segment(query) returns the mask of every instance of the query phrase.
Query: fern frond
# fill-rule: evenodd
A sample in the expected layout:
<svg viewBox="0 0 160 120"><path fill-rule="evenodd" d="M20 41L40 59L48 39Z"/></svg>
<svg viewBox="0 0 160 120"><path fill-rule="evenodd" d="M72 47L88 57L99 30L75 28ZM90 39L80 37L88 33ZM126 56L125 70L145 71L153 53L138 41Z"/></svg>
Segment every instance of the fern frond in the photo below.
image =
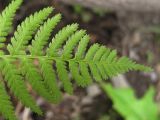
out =
<svg viewBox="0 0 160 120"><path fill-rule="evenodd" d="M85 34L85 31L83 30L79 30L81 31L78 31L70 37L68 41L67 41L65 46L64 47L62 55L63 58L72 58L72 54L73 50L80 40Z"/></svg>
<svg viewBox="0 0 160 120"><path fill-rule="evenodd" d="M49 7L47 8L45 8L37 13L37 12L33 15L29 16L31 17L26 18L26 19L22 24L18 26L17 30L14 34L14 37L11 38L11 44L8 45L7 48L10 54L14 55L25 54L25 51L24 51L30 39L31 41L32 37L32 36L38 28L48 16L52 11L53 9Z"/></svg>
<svg viewBox="0 0 160 120"><path fill-rule="evenodd" d="M50 56L60 56L58 54L60 53L57 53L60 48L61 48L63 43L68 40L66 39L71 36L69 35L72 35L78 28L78 24L71 24L73 25L68 25L58 32L55 36L55 38L53 38L51 43L49 44L49 48L47 50L47 55Z"/></svg>
<svg viewBox="0 0 160 120"><path fill-rule="evenodd" d="M87 50L87 46L88 44L90 39L89 35L84 35L86 36L82 37L80 41L78 46L77 51L75 54L75 59L79 60L77 59L83 59L85 54L86 48Z"/></svg>
<svg viewBox="0 0 160 120"><path fill-rule="evenodd" d="M101 78L106 79L106 75L104 71L103 70L103 65L102 64L98 64L97 62L97 64L89 63L90 68L92 73L93 78L98 81L102 80L103 79ZM107 47L101 46L97 51L94 56L94 58L92 55L93 60L98 61L99 61L103 58L102 57L105 53L107 49L105 48Z"/></svg>
<svg viewBox="0 0 160 120"><path fill-rule="evenodd" d="M2 81L0 81L0 112L3 114L4 118L11 120L17 120L16 116L15 115L13 106L10 100L10 98L7 94L6 89L5 91L5 87Z"/></svg>
<svg viewBox="0 0 160 120"><path fill-rule="evenodd" d="M94 63L89 63L89 67L91 71L91 73L93 77L96 81L100 81L104 78L102 78L100 70L98 70L99 66L98 68ZM102 74L103 74L103 73L102 72Z"/></svg>
<svg viewBox="0 0 160 120"><path fill-rule="evenodd" d="M69 63L69 69L72 75L72 78L76 81L76 85L77 84L80 86L85 86L85 84L83 76L82 77L79 71L79 67L78 63L71 61Z"/></svg>
<svg viewBox="0 0 160 120"><path fill-rule="evenodd" d="M20 5L21 5L22 1L23 0L14 0L16 1L12 1L12 3L5 8L5 11L4 9L0 16L0 48L3 48L4 46L4 42L6 41L6 37L9 33L12 27L12 22L16 12ZM0 52L4 53L3 52L2 49Z"/></svg>
<svg viewBox="0 0 160 120"><path fill-rule="evenodd" d="M83 80L85 84L83 85L86 86L92 83L92 79L89 72L88 63L82 62L78 63L80 64L80 71L82 75L84 78L84 80Z"/></svg>
<svg viewBox="0 0 160 120"><path fill-rule="evenodd" d="M84 87L86 84L84 76L82 76L80 72L79 65L78 63L73 61L69 61L69 68L73 78L79 86L80 86ZM81 39L78 46L77 50L75 54L75 58L72 60L80 60L84 58L86 49L88 44L89 40L90 37L88 35L84 35L86 36L81 37ZM96 72L95 74L97 74ZM91 70L92 72L92 69Z"/></svg>
<svg viewBox="0 0 160 120"><path fill-rule="evenodd" d="M21 66L23 71L25 74L24 74L27 81L29 81L29 82L32 86L35 91L42 96L51 102L53 101L53 97L49 94L44 85L44 83L43 79L41 75L34 65L33 62L33 60L29 60L29 59L22 58L22 62Z"/></svg>
<svg viewBox="0 0 160 120"><path fill-rule="evenodd" d="M68 76L68 73L66 67L66 63L65 62L60 60L56 60L56 64L58 76L62 83L64 87L64 89L67 93L72 94L73 93L73 89L72 84Z"/></svg>
<svg viewBox="0 0 160 120"><path fill-rule="evenodd" d="M103 79L107 79L107 74L105 73L104 66L100 63L99 65L99 61L97 64L93 63L90 62L89 64L91 69L92 66L92 70L93 68L94 70L97 69L97 73L99 73L100 73L99 78L101 74L102 78ZM95 44L91 46L86 54L85 59L85 60L89 61L93 60L94 56L96 52L96 50L97 52L100 47L100 45L99 44ZM93 70L92 71L92 74L95 79L97 76L98 75L93 74ZM100 80L100 78L97 79ZM98 71L99 69L99 72Z"/></svg>
<svg viewBox="0 0 160 120"><path fill-rule="evenodd" d="M53 102L56 103L60 102L62 97L62 94L58 86L56 79L56 75L55 71L52 66L52 61L43 59L40 59L39 62L41 71L44 79L44 84L45 82L46 87L50 93L52 96L53 94Z"/></svg>
<svg viewBox="0 0 160 120"><path fill-rule="evenodd" d="M101 46L95 53L94 58L93 56L93 60L97 61L101 61L100 60L105 52L106 52L106 47L105 46Z"/></svg>
<svg viewBox="0 0 160 120"><path fill-rule="evenodd" d="M61 14L56 14L58 15L54 15L56 16L52 18L47 20L44 24L45 25L41 26L39 30L35 36L34 40L32 42L32 46L30 47L30 51L32 55L44 55L43 50L44 47L47 43L48 45L49 36L50 38L51 33L60 20L61 18Z"/></svg>
<svg viewBox="0 0 160 120"><path fill-rule="evenodd" d="M49 18L48 17L53 10L50 6L32 15L27 18L18 26L16 31L11 39L11 43L7 45L7 50L10 52L4 53L3 50L0 54L0 71L4 78L8 86L14 95L27 107L31 108L35 112L40 114L42 113L40 109L37 105L27 90L26 82L30 84L33 90L34 90L40 95L50 101L56 103L60 101L62 96L60 88L62 86L67 93L72 94L73 92L73 87L71 79L75 80L76 84L83 87L88 85L92 83L93 79L97 81L105 80L120 74L127 72L131 70L150 71L151 69L142 65L136 63L126 57L118 58L116 51L97 44L89 46L90 37L86 34L85 30L78 30L78 24L74 24L68 25L58 32L49 44L49 39L51 35L53 30L61 19L61 15L57 14L55 17ZM0 16L0 31L0 48L2 48L5 38L8 34L11 26L11 22L15 13L22 1L21 0L17 0L12 2L9 7L4 10ZM11 103L3 85L3 81L0 81L0 111L4 116L10 120L16 120ZM61 81L57 82L57 77ZM29 43L33 43L30 45Z"/></svg>
<svg viewBox="0 0 160 120"><path fill-rule="evenodd" d="M91 46L87 52L85 58L86 61L90 61L93 60L94 56L96 52L96 50L97 52L100 46L99 44L95 44Z"/></svg>
<svg viewBox="0 0 160 120"><path fill-rule="evenodd" d="M36 104L32 98L29 94L26 88L25 84L21 75L20 74L20 73L9 59L6 58L2 61L1 66L1 70L5 80L6 81L8 86L17 98L26 106L30 108L35 112L39 114L43 114L42 113L40 109Z"/></svg>

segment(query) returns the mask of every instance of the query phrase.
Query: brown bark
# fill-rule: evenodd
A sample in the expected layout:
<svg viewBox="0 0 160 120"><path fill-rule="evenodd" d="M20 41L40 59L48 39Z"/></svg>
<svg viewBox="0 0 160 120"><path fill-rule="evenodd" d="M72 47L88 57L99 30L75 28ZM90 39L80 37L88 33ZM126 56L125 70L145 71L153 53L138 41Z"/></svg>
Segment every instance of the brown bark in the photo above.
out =
<svg viewBox="0 0 160 120"><path fill-rule="evenodd" d="M56 1L61 1L67 4L79 4L87 7L94 8L100 8L104 10L122 11L126 11L141 12L151 12L160 11L160 0L58 0Z"/></svg>

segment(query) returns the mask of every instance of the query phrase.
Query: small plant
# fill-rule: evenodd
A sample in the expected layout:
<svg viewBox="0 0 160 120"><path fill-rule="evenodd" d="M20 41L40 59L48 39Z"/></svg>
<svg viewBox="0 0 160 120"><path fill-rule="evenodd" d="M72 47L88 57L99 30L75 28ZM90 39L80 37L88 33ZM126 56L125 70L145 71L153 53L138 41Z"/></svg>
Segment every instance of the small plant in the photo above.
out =
<svg viewBox="0 0 160 120"><path fill-rule="evenodd" d="M159 46L160 40L160 25L155 25L157 26L152 25L154 26L150 26L147 28L148 29L144 28L141 30L144 31L146 33L152 33L154 36L154 40L155 38L156 44L157 42Z"/></svg>
<svg viewBox="0 0 160 120"><path fill-rule="evenodd" d="M60 102L61 98L61 92L60 88L63 86L65 91L70 94L74 93L71 80L73 79L77 85L84 87L92 83L92 79L98 81L105 80L112 77L122 73L128 72L129 70L133 70L150 71L151 69L142 65L136 63L126 57L117 58L116 51L97 44L91 45L93 46L88 46L89 39L90 39L85 30L78 30L78 24L74 24L68 25L60 30L49 43L49 39L53 30L60 20L62 15L58 14L53 17L49 18L47 17L52 13L53 9L52 7L45 8L42 10L33 14L25 19L17 28L9 44L5 43L8 35L12 26L12 21L17 10L20 6L23 0L15 0L1 13L0 18L0 69L1 73L0 86L0 112L6 119L11 120L15 120L17 119L14 113L14 109L11 102L6 90L6 85L17 99L21 101L23 105L30 108L33 111L39 114L42 114L42 112L32 97L27 90L28 82L32 87L37 93L51 102L55 103ZM57 81L56 77L57 78L61 81Z"/></svg>
<svg viewBox="0 0 160 120"><path fill-rule="evenodd" d="M74 13L76 13L79 17L80 15L80 19L81 18L83 22L87 23L90 22L93 16L87 11L86 12L85 8L80 5L74 5L73 7Z"/></svg>
<svg viewBox="0 0 160 120"><path fill-rule="evenodd" d="M135 97L133 89L129 88L115 88L110 85L111 84L104 85L103 83L103 87L107 94L111 99L113 102L114 107L125 119L126 120L159 120L158 117L158 109L157 105L154 101L154 93L155 93L153 88L151 87L141 99L138 99Z"/></svg>

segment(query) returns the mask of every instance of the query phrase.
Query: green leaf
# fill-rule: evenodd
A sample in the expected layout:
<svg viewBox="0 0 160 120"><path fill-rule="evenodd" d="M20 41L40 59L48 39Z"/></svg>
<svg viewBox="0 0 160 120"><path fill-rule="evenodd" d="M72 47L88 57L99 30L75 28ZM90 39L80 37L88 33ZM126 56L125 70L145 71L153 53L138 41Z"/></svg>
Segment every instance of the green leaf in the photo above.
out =
<svg viewBox="0 0 160 120"><path fill-rule="evenodd" d="M68 25L59 30L59 32L54 34L56 35L52 38L54 28L57 26L61 18L60 13L54 16L50 16L53 10L52 7L45 8L33 14L28 17L20 24L9 42L5 43L6 39L11 38L8 37L9 33L12 28L12 23L15 13L21 4L23 0L13 0L13 2L1 13L0 18L0 74L2 74L0 85L0 113L6 118L10 120L15 120L16 118L13 112L13 107L8 95L8 89L17 99L22 102L23 105L29 108L34 112L42 115L42 112L30 94L29 90L33 90L40 95L48 100L48 101L56 103L60 102L62 95L61 87L63 87L64 91L70 94L74 91L72 79L74 79L77 85L84 87L92 83L93 79L97 81L101 81L115 76L119 74L127 72L131 70L150 71L151 69L142 65L138 64L126 57L118 58L116 50L112 50L102 45L98 44L91 45L89 44L90 38L87 34L85 30L78 30L78 24L74 24ZM28 87L33 88L28 90ZM6 89L5 89L7 85L7 91Z"/></svg>
<svg viewBox="0 0 160 120"><path fill-rule="evenodd" d="M113 101L114 107L126 120L158 120L158 109L156 103L154 101L154 96L155 92L153 88L151 87L141 99L136 98L136 95L135 97L133 89L129 88L114 88L110 84L106 85L103 85L103 87L107 94L111 99Z"/></svg>
<svg viewBox="0 0 160 120"><path fill-rule="evenodd" d="M10 100L10 98L7 93L4 85L2 81L0 79L0 111L4 116L6 119L11 119L9 120L13 119L11 120L17 120L15 115L13 106Z"/></svg>
<svg viewBox="0 0 160 120"><path fill-rule="evenodd" d="M39 12L34 13L34 15L31 15L24 20L17 28L17 30L14 34L14 37L11 38L11 44L8 45L7 48L10 53L10 54L14 55L25 54L25 52L24 51L30 39L31 41L32 37L32 36L39 27L43 22L45 20L46 20L49 15L53 10L53 8L49 7L48 8L44 8L44 9L39 11Z"/></svg>
<svg viewBox="0 0 160 120"><path fill-rule="evenodd" d="M22 4L22 0L14 0L16 1L12 1L8 6L8 8L7 6L0 15L0 48L3 48L4 47L4 43L6 40L7 35L10 33L12 26L12 22L14 17L17 10L20 6ZM2 54L3 52L4 51L0 51Z"/></svg>

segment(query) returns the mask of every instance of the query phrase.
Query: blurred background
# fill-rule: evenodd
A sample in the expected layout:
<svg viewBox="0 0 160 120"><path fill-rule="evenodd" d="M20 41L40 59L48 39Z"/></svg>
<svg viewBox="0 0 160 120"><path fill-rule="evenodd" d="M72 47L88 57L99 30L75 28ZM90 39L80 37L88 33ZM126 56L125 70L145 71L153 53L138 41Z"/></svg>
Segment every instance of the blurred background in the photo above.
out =
<svg viewBox="0 0 160 120"><path fill-rule="evenodd" d="M34 12L48 6L53 6L55 9L54 14L58 13L62 13L63 18L55 31L57 31L64 26L71 23L78 23L82 29L86 29L88 33L91 37L91 44L96 42L105 45L118 51L119 56L127 56L140 63L151 66L154 69L153 72L148 73L138 72L130 72L126 74L118 76L108 81L117 87L123 87L130 86L134 88L138 97L141 97L149 87L151 85L156 86L156 101L160 101L160 53L160 13L159 15L160 7L160 1L158 0L114 0L25 0L22 6L18 12L14 21L14 27L13 31L15 30L17 25L28 16ZM23 107L19 102L15 101L16 110L16 114L23 120L123 120L123 118L113 109L111 100L105 95L104 91L100 88L98 84L94 84L84 89L76 86L75 87L74 95L70 96L70 95L64 93L64 97L61 103L56 105L48 103L45 100L33 93L38 103L41 107L43 111L45 111L43 116L39 116L33 113L28 109ZM11 0L0 0L0 12L8 5ZM14 34L11 32L10 36ZM1 117L0 120L4 120Z"/></svg>

